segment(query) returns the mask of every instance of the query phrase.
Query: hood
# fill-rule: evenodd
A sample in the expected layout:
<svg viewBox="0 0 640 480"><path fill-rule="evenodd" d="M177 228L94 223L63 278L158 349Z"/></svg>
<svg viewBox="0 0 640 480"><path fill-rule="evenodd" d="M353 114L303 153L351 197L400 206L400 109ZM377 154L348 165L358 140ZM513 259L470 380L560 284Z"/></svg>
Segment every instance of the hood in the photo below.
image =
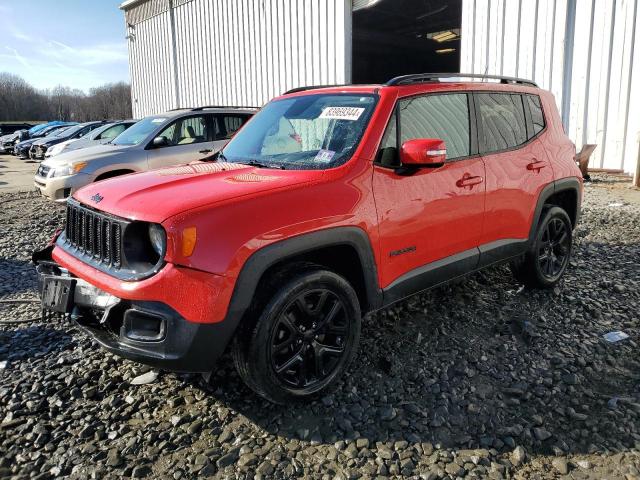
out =
<svg viewBox="0 0 640 480"><path fill-rule="evenodd" d="M102 159L117 156L130 149L132 147L127 145L119 146L109 144L105 145L97 145L85 148L72 150L63 152L51 158L51 162L56 161L60 163L68 163L94 160L98 158Z"/></svg>
<svg viewBox="0 0 640 480"><path fill-rule="evenodd" d="M23 147L30 146L34 141L34 139L29 139L22 141L17 144L18 147Z"/></svg>
<svg viewBox="0 0 640 480"><path fill-rule="evenodd" d="M242 164L219 162L221 163L193 162L193 163L141 173L127 175L91 184L77 191L73 196L80 202L118 216L160 223L170 217L192 209L242 197L316 181L323 176L324 171L294 170L279 170L253 167ZM94 198L99 198L99 205L95 202Z"/></svg>

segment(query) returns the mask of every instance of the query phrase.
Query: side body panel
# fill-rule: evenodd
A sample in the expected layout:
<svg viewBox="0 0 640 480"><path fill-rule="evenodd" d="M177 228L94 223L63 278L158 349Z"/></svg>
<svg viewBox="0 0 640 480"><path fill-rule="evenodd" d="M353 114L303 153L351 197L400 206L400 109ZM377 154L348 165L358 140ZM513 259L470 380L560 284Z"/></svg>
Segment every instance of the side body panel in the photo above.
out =
<svg viewBox="0 0 640 480"><path fill-rule="evenodd" d="M422 169L409 176L402 176L393 170L375 166L373 184L378 214L378 224L380 236L380 254L381 286L385 288L407 272L458 253L478 247L483 226L485 183L463 187L457 183L466 176L485 177L483 161L477 157L447 163L442 167L435 169Z"/></svg>

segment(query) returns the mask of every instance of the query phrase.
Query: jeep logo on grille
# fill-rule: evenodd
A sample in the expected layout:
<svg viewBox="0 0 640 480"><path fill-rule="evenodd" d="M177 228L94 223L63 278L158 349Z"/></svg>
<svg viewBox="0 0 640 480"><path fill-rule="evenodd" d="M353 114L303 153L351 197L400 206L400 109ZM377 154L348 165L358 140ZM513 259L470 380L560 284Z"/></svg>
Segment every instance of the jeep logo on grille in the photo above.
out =
<svg viewBox="0 0 640 480"><path fill-rule="evenodd" d="M91 200L95 202L96 203L98 203L103 200L104 197L102 196L98 193L97 193L91 197Z"/></svg>

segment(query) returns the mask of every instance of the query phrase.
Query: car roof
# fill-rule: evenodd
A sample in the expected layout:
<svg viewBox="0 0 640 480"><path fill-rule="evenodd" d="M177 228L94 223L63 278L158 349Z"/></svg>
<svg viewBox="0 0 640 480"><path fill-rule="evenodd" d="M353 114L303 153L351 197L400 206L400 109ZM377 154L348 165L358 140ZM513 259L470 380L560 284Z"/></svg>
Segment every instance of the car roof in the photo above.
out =
<svg viewBox="0 0 640 480"><path fill-rule="evenodd" d="M281 97L295 96L312 94L351 93L363 93L376 94L385 91L396 91L400 97L435 91L448 91L457 90L476 91L485 90L525 93L533 93L540 90L533 81L518 78L487 75L461 74L457 73L435 74L428 74L405 75L394 78L383 84L357 84L341 85L311 86L295 88L284 93Z"/></svg>
<svg viewBox="0 0 640 480"><path fill-rule="evenodd" d="M253 107L241 106L237 107L225 106L200 106L202 107L188 108L182 108L171 110L155 115L151 115L148 117L159 116L172 118L176 118L180 116L189 115L198 112L205 111L209 113L213 112L216 113L238 113L255 114L259 107Z"/></svg>

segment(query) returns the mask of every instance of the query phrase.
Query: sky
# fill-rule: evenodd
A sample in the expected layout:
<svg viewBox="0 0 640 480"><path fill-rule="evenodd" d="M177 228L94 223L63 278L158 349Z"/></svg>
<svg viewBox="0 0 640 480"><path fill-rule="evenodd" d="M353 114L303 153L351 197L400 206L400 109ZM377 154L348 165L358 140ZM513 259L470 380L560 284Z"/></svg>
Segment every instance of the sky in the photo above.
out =
<svg viewBox="0 0 640 480"><path fill-rule="evenodd" d="M127 45L123 12L118 7L123 0L0 0L0 72L8 72L18 75L38 89L48 89L61 85L84 90L117 81L129 81Z"/></svg>

